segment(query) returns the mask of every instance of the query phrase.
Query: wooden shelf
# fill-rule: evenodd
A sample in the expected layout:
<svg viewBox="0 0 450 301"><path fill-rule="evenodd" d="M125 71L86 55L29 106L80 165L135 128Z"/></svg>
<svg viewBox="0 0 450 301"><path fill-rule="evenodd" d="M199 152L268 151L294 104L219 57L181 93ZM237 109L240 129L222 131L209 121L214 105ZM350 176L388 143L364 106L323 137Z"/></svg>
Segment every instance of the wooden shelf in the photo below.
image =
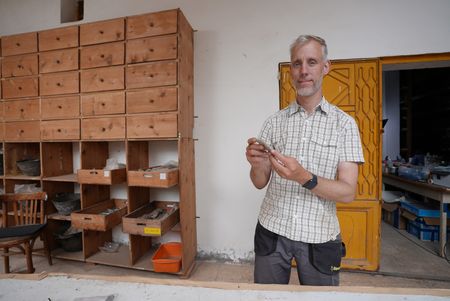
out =
<svg viewBox="0 0 450 301"><path fill-rule="evenodd" d="M72 252L68 252L62 249L62 248L58 248L51 251L51 256L59 259L72 260L85 262L84 258L83 251Z"/></svg>
<svg viewBox="0 0 450 301"><path fill-rule="evenodd" d="M87 258L86 261L87 262L102 264L120 267L130 268L134 267L130 263L130 253L128 245L121 245L118 251L109 253L105 252L99 251L93 255Z"/></svg>
<svg viewBox="0 0 450 301"><path fill-rule="evenodd" d="M43 178L44 181L48 181L65 182L77 182L77 175L75 174L66 174L68 175L63 175L51 177L47 177Z"/></svg>
<svg viewBox="0 0 450 301"><path fill-rule="evenodd" d="M48 219L57 220L67 221L71 221L71 216L69 215L62 215L57 213L53 213L48 215Z"/></svg>
<svg viewBox="0 0 450 301"><path fill-rule="evenodd" d="M35 180L39 181L41 179L40 176L35 176L17 175L8 175L4 176L5 179L16 180Z"/></svg>

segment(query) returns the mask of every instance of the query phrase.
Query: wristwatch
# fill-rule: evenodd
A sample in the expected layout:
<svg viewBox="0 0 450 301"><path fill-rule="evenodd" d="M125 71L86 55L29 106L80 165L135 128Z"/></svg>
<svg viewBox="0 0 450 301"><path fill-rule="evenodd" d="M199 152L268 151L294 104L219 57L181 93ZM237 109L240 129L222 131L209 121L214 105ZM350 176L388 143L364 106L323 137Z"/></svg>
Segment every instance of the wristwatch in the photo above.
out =
<svg viewBox="0 0 450 301"><path fill-rule="evenodd" d="M302 185L305 188L309 190L311 190L316 187L318 183L317 178L318 177L314 174L312 174L312 179L309 180Z"/></svg>

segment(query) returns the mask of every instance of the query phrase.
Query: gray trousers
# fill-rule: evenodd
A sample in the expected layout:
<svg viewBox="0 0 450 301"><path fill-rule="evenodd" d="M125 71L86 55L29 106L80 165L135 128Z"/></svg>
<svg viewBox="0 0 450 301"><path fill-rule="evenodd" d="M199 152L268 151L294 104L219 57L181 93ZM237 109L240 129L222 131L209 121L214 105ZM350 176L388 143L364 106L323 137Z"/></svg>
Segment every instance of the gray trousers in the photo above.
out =
<svg viewBox="0 0 450 301"><path fill-rule="evenodd" d="M297 265L297 270L300 284L304 285L327 286L339 286L339 272L332 275L325 274L320 272L311 264L309 254L309 244L291 240L282 236L278 236L275 252L265 256L255 255L254 282L265 284L288 284L290 279L291 271L291 260L295 258ZM341 240L339 235L337 239Z"/></svg>

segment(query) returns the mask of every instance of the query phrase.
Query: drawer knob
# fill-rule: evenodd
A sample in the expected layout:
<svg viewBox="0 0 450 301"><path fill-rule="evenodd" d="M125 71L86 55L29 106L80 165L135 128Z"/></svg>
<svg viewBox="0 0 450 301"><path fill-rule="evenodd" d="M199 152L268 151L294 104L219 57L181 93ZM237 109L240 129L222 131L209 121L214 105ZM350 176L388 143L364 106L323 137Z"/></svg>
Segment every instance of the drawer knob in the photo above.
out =
<svg viewBox="0 0 450 301"><path fill-rule="evenodd" d="M154 27L154 23L152 22L150 22L149 25L150 27Z"/></svg>
<svg viewBox="0 0 450 301"><path fill-rule="evenodd" d="M60 105L58 105L58 109L62 109L62 106Z"/></svg>
<svg viewBox="0 0 450 301"><path fill-rule="evenodd" d="M103 54L101 54L100 57L103 58L106 56Z"/></svg>
<svg viewBox="0 0 450 301"><path fill-rule="evenodd" d="M149 77L153 78L155 76L153 74L149 74Z"/></svg>
<svg viewBox="0 0 450 301"><path fill-rule="evenodd" d="M154 49L152 48L149 49L150 52L154 52Z"/></svg>
<svg viewBox="0 0 450 301"><path fill-rule="evenodd" d="M58 132L61 132L61 129L57 129Z"/></svg>
<svg viewBox="0 0 450 301"><path fill-rule="evenodd" d="M19 69L23 69L23 66L19 64L17 67Z"/></svg>
<svg viewBox="0 0 450 301"><path fill-rule="evenodd" d="M99 81L103 83L104 81L104 79L103 78L98 79L101 80Z"/></svg>
<svg viewBox="0 0 450 301"><path fill-rule="evenodd" d="M104 31L102 30L99 31L100 34L104 34Z"/></svg>
<svg viewBox="0 0 450 301"><path fill-rule="evenodd" d="M24 130L22 129L21 128L20 133L24 133Z"/></svg>
<svg viewBox="0 0 450 301"><path fill-rule="evenodd" d="M56 85L59 87L63 86L62 85L62 84L58 82Z"/></svg>
<svg viewBox="0 0 450 301"><path fill-rule="evenodd" d="M22 108L19 110L22 112L24 112L24 109Z"/></svg>
<svg viewBox="0 0 450 301"><path fill-rule="evenodd" d="M150 125L149 128L152 129L155 127L152 125Z"/></svg>
<svg viewBox="0 0 450 301"><path fill-rule="evenodd" d="M18 41L16 44L17 47L20 47L21 45Z"/></svg>
<svg viewBox="0 0 450 301"><path fill-rule="evenodd" d="M22 90L22 87L20 86L19 85L18 90Z"/></svg>
<svg viewBox="0 0 450 301"><path fill-rule="evenodd" d="M107 105L105 103L101 103L102 107L103 106Z"/></svg>
<svg viewBox="0 0 450 301"><path fill-rule="evenodd" d="M153 104L154 103L154 99L150 99L149 102Z"/></svg>
<svg viewBox="0 0 450 301"><path fill-rule="evenodd" d="M106 128L102 128L102 132L105 132L106 130Z"/></svg>
<svg viewBox="0 0 450 301"><path fill-rule="evenodd" d="M56 60L56 63L59 64L60 64L60 60Z"/></svg>
<svg viewBox="0 0 450 301"><path fill-rule="evenodd" d="M60 37L56 37L56 40L59 41L60 41Z"/></svg>

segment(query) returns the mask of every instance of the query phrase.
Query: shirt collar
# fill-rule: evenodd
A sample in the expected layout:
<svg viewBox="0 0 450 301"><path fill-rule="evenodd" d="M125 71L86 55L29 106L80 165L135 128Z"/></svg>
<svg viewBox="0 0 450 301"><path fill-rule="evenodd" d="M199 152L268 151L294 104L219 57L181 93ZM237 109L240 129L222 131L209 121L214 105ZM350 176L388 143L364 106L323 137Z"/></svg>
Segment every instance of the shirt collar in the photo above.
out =
<svg viewBox="0 0 450 301"><path fill-rule="evenodd" d="M326 114L328 115L331 109L331 105L323 96L322 99L316 108L316 110L320 110ZM289 106L288 110L289 116L290 116L302 110L301 106L295 101L293 101Z"/></svg>

